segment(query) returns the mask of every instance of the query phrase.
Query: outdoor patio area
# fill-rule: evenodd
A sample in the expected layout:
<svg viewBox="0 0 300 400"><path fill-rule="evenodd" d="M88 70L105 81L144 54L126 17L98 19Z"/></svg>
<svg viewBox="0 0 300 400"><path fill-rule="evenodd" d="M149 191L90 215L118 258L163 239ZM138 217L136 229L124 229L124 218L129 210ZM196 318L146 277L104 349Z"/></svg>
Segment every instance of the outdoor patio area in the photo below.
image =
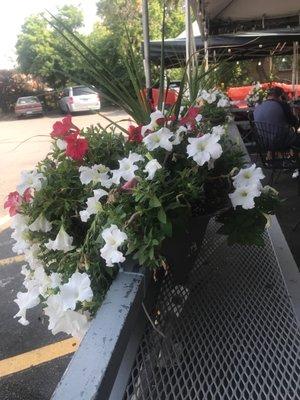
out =
<svg viewBox="0 0 300 400"><path fill-rule="evenodd" d="M2 176L0 202L4 203L0 221L0 299L1 305L0 400L300 400L300 92L299 71L300 15L299 0L171 0L92 0L78 5L75 0L47 0L37 2L30 15L19 4L20 24L14 18L16 0L12 0L11 11L3 10L4 19L16 25L14 46L15 64L8 69L0 69L0 131Z"/></svg>

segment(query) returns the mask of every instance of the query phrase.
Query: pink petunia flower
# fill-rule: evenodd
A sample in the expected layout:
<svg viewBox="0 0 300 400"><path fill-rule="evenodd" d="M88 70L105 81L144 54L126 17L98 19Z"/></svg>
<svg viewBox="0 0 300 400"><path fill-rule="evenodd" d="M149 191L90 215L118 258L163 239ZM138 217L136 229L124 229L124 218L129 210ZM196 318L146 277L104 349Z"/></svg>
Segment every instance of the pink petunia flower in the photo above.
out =
<svg viewBox="0 0 300 400"><path fill-rule="evenodd" d="M32 196L31 192L31 188L27 188L24 192L23 197L23 201L28 202L30 202L33 197Z"/></svg>
<svg viewBox="0 0 300 400"><path fill-rule="evenodd" d="M9 193L7 199L4 204L4 208L9 208L9 215L12 216L16 215L19 211L22 201L22 196L16 191Z"/></svg>
<svg viewBox="0 0 300 400"><path fill-rule="evenodd" d="M4 208L9 208L9 215L12 216L16 215L20 210L20 207L23 202L29 202L32 198L32 196L30 192L30 188L28 188L24 193L23 197L16 191L9 193L7 199L4 204Z"/></svg>
<svg viewBox="0 0 300 400"><path fill-rule="evenodd" d="M121 190L123 191L132 192L133 189L137 186L138 182L139 181L135 178L132 179L121 186Z"/></svg>

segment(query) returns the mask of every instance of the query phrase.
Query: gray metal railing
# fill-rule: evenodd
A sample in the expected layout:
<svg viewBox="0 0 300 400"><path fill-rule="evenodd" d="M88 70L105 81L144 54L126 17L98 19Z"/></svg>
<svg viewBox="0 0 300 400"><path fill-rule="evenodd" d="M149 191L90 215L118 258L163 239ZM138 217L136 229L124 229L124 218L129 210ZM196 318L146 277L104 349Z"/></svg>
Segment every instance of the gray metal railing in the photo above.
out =
<svg viewBox="0 0 300 400"><path fill-rule="evenodd" d="M199 258L186 285L175 285L168 276L156 297L148 285L143 274L132 272L120 272L111 287L102 306L98 312L80 346L71 361L51 400L152 400L194 400L198 398L211 398L223 400L257 399L298 400L300 396L299 322L300 318L300 275L275 216L269 230L265 235L266 246L262 248L227 246L224 237L216 234L217 224L211 220ZM143 303L150 311L153 298L157 298L157 311L151 314L152 324L147 319L143 307ZM233 123L230 128L230 136L244 148ZM152 328L154 322L158 329Z"/></svg>
<svg viewBox="0 0 300 400"><path fill-rule="evenodd" d="M137 347L140 337L135 329L138 323L142 327L140 319L142 312L141 307L145 294L145 278L143 274L128 272L120 272L110 288L102 305L69 365L52 398L56 400L74 400L109 399L112 388L117 378L124 355L128 346L134 351Z"/></svg>

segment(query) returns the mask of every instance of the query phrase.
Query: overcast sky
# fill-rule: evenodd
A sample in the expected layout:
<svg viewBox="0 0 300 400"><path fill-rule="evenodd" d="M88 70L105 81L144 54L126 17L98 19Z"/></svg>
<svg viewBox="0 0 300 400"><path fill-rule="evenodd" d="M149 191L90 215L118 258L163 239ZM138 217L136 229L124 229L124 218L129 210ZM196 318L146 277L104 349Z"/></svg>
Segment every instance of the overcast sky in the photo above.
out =
<svg viewBox="0 0 300 400"><path fill-rule="evenodd" d="M53 12L58 8L66 4L71 4L80 7L84 14L85 32L90 32L96 19L96 0L15 0L0 0L0 69L11 68L14 66L16 57L14 49L18 34L25 19L29 15L38 13L43 11L46 9Z"/></svg>

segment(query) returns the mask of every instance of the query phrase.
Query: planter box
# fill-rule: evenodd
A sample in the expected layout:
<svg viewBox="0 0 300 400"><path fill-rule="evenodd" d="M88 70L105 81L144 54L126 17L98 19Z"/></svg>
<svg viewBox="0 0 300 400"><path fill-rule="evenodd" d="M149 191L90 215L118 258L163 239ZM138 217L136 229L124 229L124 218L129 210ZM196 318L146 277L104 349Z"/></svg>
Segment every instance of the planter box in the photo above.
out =
<svg viewBox="0 0 300 400"><path fill-rule="evenodd" d="M186 280L195 260L201 246L211 215L203 215L188 219L186 224L183 226L177 226L171 238L165 240L163 246L162 251L165 256L166 257L170 267L172 276L175 283L184 283Z"/></svg>

